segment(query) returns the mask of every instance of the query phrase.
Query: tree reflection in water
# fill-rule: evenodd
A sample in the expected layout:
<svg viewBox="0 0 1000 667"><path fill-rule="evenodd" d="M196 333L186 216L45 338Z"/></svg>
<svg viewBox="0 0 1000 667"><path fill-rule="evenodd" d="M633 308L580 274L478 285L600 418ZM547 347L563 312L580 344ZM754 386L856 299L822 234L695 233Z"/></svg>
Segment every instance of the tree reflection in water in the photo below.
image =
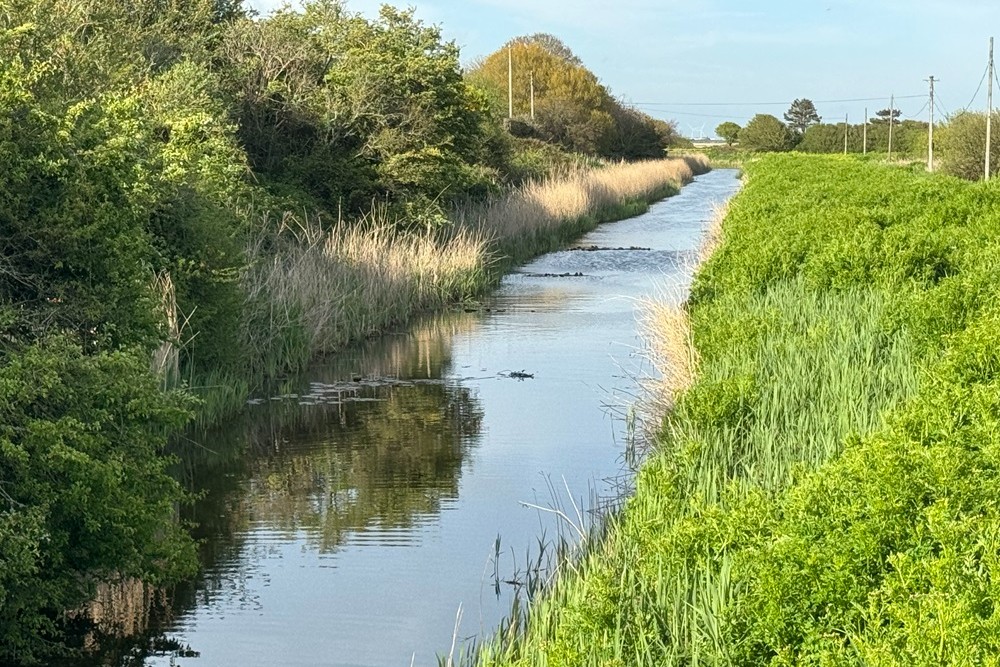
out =
<svg viewBox="0 0 1000 667"><path fill-rule="evenodd" d="M192 523L195 537L201 540L202 575L167 593L168 604L114 606L112 597L104 597L99 611L103 629L123 628L135 637L128 648L119 637L98 642L93 635L87 640L101 664L123 664L124 656L178 650L162 643L172 621L207 599L242 600L247 597L245 569L254 557L246 552L253 531L268 530L271 539L301 541L322 554L333 553L351 537L377 533L382 541L405 540L409 531L439 514L443 503L457 496L465 456L476 443L483 415L476 395L456 379L449 379L452 338L479 322L476 314L450 313L420 321L405 333L387 336L344 353L295 380L284 383L276 397L251 406L240 418L209 432L187 435L176 442L177 474L199 499L181 511L181 519ZM341 390L316 400L316 388L335 387Z"/></svg>

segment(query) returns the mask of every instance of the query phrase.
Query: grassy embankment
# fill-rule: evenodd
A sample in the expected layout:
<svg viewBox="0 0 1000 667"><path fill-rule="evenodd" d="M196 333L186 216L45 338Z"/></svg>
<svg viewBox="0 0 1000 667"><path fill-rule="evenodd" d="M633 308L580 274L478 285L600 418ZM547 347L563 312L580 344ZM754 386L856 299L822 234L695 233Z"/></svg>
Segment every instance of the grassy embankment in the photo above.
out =
<svg viewBox="0 0 1000 667"><path fill-rule="evenodd" d="M606 537L528 609L529 622L511 625L480 652L482 665L1000 665L1000 589L1000 298L1000 189L994 184L974 184L841 158L777 156L746 165L748 184L731 204L718 250L699 273L686 311L666 314L658 334L683 352L689 323L694 345L665 391L676 391L655 452L639 474L636 495L608 528Z"/></svg>
<svg viewBox="0 0 1000 667"><path fill-rule="evenodd" d="M249 270L242 276L249 316L242 318L246 340L260 364L245 377L211 376L201 381L205 403L199 417L208 423L242 405L255 378L274 377L285 370L303 368L311 358L332 352L353 340L373 335L418 313L476 297L495 285L506 270L539 254L558 248L601 223L642 213L651 202L676 193L681 186L708 169L705 159L682 158L614 165L527 184L486 204L457 211L454 223L424 231L402 231L376 214L361 222L322 231L319 225L289 217L285 222L287 245L275 248L269 235L253 241L247 252Z"/></svg>

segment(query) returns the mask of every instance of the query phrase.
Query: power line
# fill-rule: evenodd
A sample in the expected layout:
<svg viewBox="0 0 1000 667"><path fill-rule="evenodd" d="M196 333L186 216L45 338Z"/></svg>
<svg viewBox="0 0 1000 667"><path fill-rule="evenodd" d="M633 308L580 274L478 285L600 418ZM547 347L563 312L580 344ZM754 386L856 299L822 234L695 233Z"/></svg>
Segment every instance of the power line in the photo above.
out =
<svg viewBox="0 0 1000 667"><path fill-rule="evenodd" d="M765 106L786 105L790 104L789 100L779 102L669 102L637 102L633 104L637 106L682 106L687 107L692 106L696 107L711 106ZM858 102L869 101L881 101L885 99L883 95L882 97L857 98L843 99L817 100L813 102L817 104ZM899 96L895 99L910 99L925 98L926 94L915 95Z"/></svg>
<svg viewBox="0 0 1000 667"><path fill-rule="evenodd" d="M986 79L989 73L989 65L984 69L983 75L979 84L973 96L970 100L968 104L964 107L964 111L968 111L974 102L982 88L982 86Z"/></svg>
<svg viewBox="0 0 1000 667"><path fill-rule="evenodd" d="M928 107L930 101L925 101L924 105L914 114L902 114L904 118L909 119L914 119L920 116Z"/></svg>
<svg viewBox="0 0 1000 667"><path fill-rule="evenodd" d="M650 109L665 114L691 116L705 118L711 118L731 120L738 118L738 115L728 115L706 114L691 112L679 111L661 108ZM631 105L637 107L645 107L646 105L640 103Z"/></svg>

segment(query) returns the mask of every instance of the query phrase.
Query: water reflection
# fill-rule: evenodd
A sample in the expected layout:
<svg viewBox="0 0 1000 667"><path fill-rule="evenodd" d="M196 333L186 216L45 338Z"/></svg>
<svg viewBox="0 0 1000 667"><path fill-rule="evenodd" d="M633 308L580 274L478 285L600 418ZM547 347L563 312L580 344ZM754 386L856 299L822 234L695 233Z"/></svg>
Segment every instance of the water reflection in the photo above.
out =
<svg viewBox="0 0 1000 667"><path fill-rule="evenodd" d="M543 256L508 277L481 313L455 313L426 320L406 330L359 347L260 397L241 420L177 443L179 478L202 498L183 515L197 524L196 536L202 539L202 574L138 616L151 619L151 630L130 653L105 654L103 664L182 665L430 665L453 642L490 633L509 610L514 589L504 586L498 599L491 577L511 581L539 540L564 527L555 516L525 508L522 503L586 505L585 497L610 492L608 478L619 476L626 426L608 415L608 405L629 405L636 391L631 368L641 362L635 328L636 300L666 284L686 284L697 241L713 207L737 189L734 173L713 172L638 218L600 227L581 241L607 250L558 252ZM510 372L522 370L534 377L519 382ZM466 613L456 628L458 606Z"/></svg>
<svg viewBox="0 0 1000 667"><path fill-rule="evenodd" d="M297 380L285 382L274 394L255 401L241 418L218 429L186 436L174 445L178 475L199 501L182 511L182 518L193 523L195 537L201 541L202 575L170 592L153 591L137 582L111 586L91 612L101 631L87 636L87 649L100 645L102 664L125 664L127 654L139 659L164 651L173 656L192 655L188 648L166 640L161 633L176 628L190 611L205 604L252 610L260 606L256 591L261 548L274 551L281 542L312 550L320 556L334 553L349 540L376 540L383 546L410 544L414 529L432 520L457 494L468 451L475 446L484 416L475 391L449 379L452 339L478 322L478 313L443 313L423 320L404 333L382 337L345 352ZM138 641L122 642L121 637L135 636Z"/></svg>

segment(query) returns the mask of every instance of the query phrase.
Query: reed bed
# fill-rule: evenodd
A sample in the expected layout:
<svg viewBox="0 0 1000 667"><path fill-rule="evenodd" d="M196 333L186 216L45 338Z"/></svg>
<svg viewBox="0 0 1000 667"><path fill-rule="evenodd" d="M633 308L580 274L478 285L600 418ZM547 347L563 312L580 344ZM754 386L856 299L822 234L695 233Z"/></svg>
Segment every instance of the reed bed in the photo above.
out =
<svg viewBox="0 0 1000 667"><path fill-rule="evenodd" d="M455 212L455 219L459 226L496 238L500 254L509 258L515 263L552 249L592 228L600 222L627 217L643 212L650 202L673 194L699 174L707 172L710 168L707 159L695 156L634 163L620 163L597 169L579 170L562 176L529 183L483 205L468 206Z"/></svg>
<svg viewBox="0 0 1000 667"><path fill-rule="evenodd" d="M255 370L270 377L286 369L303 367L312 357L333 351L351 341L369 336L422 311L434 309L476 295L487 280L494 257L489 238L472 230L457 230L446 235L433 231L401 232L388 220L375 214L354 225L339 224L325 233L310 235L309 242L288 244L275 254L251 263L251 269L244 278L250 310L242 333L263 366Z"/></svg>
<svg viewBox="0 0 1000 667"><path fill-rule="evenodd" d="M288 216L278 225L277 241L272 233L256 235L248 250L249 264L243 278L248 308L242 329L256 366L252 375L272 376L289 369L302 368L312 357L334 351L348 342L370 336L418 313L476 297L494 284L515 254L519 260L551 248L552 243L564 242L598 221L629 213L628 206L642 205L672 192L708 166L702 161L682 159L615 165L530 184L514 190L485 206L456 211L454 224L437 229L407 230L379 209L353 224L342 222L325 231L317 221ZM260 227L270 229L275 225L266 220Z"/></svg>

